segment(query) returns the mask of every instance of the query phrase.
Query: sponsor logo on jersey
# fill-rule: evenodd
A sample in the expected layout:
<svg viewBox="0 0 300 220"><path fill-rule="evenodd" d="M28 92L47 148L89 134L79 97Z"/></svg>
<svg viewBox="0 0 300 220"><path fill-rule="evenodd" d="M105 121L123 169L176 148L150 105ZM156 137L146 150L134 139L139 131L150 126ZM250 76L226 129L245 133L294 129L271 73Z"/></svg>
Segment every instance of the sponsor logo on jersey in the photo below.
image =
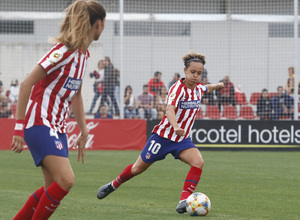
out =
<svg viewBox="0 0 300 220"><path fill-rule="evenodd" d="M54 50L56 51L53 51L47 59L51 64L52 65L53 65L62 59L63 55L63 52L59 50Z"/></svg>
<svg viewBox="0 0 300 220"><path fill-rule="evenodd" d="M76 79L69 77L68 77L63 87L66 89L76 91L79 89L82 81L82 79Z"/></svg>
<svg viewBox="0 0 300 220"><path fill-rule="evenodd" d="M59 141L55 141L56 147L57 149L62 150L63 148L63 144Z"/></svg>
<svg viewBox="0 0 300 220"><path fill-rule="evenodd" d="M179 108L184 109L198 109L200 106L200 100L193 100L191 101L180 101Z"/></svg>

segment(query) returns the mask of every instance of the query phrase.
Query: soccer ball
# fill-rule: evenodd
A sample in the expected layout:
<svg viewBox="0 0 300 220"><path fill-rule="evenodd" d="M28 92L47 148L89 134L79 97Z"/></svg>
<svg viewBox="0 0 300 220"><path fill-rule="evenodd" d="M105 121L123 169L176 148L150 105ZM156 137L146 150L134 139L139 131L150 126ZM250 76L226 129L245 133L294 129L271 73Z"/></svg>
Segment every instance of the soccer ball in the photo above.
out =
<svg viewBox="0 0 300 220"><path fill-rule="evenodd" d="M197 192L192 194L187 198L186 203L186 209L189 215L194 216L206 216L209 212L211 208L211 203L209 198L204 194L200 192Z"/></svg>

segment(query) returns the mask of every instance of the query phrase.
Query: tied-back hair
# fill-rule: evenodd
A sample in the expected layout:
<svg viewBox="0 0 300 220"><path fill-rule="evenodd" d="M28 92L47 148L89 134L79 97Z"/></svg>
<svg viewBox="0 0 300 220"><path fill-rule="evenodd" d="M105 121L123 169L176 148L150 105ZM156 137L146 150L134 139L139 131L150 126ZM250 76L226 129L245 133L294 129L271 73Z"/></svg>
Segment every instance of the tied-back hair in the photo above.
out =
<svg viewBox="0 0 300 220"><path fill-rule="evenodd" d="M92 25L96 22L97 19L104 20L106 16L106 12L102 5L98 2L94 0L78 0L65 9L64 14L65 12L65 17L61 25L60 30L60 35L56 38L50 38L50 41L54 43L61 43L68 47L72 51L79 49L87 49L89 42L88 38L88 34L91 29Z"/></svg>
<svg viewBox="0 0 300 220"><path fill-rule="evenodd" d="M203 66L206 62L205 59L205 55L204 55L200 53L196 53L195 51L192 51L188 53L183 56L183 59L182 57L185 66L187 69L190 65L189 59L190 60L194 62L198 62L203 64Z"/></svg>

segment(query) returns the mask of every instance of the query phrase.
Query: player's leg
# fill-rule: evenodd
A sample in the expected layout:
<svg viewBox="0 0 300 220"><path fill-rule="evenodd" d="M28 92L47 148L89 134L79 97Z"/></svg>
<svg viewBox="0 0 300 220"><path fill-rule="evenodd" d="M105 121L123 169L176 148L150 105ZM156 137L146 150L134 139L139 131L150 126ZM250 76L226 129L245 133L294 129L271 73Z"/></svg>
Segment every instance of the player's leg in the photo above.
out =
<svg viewBox="0 0 300 220"><path fill-rule="evenodd" d="M33 193L28 199L22 208L13 219L14 220L31 220L37 206L41 197L44 192L44 186L42 186Z"/></svg>
<svg viewBox="0 0 300 220"><path fill-rule="evenodd" d="M135 163L130 165L126 167L123 171L114 181L103 186L98 190L97 196L100 200L104 198L125 182L129 180L133 177L142 173L143 172L156 161L164 159L169 152L170 154L170 149L168 148L168 144L172 144L173 142L167 139L161 137L157 134L153 133L148 140L143 150Z"/></svg>
<svg viewBox="0 0 300 220"><path fill-rule="evenodd" d="M179 203L176 209L177 213L182 213L186 212L185 203L185 201L188 197L190 195L193 193L200 179L202 172L202 170L204 163L202 156L200 152L197 148L190 148L180 152L179 157L182 161L190 165L191 167L186 177L181 195Z"/></svg>
<svg viewBox="0 0 300 220"><path fill-rule="evenodd" d="M140 174L146 170L152 163L145 163L142 159L140 155L137 160L134 164L131 164L125 168L115 180L110 183L106 184L99 188L97 195L98 199L102 199L104 198L116 189L122 184L126 182L135 176Z"/></svg>
<svg viewBox="0 0 300 220"><path fill-rule="evenodd" d="M45 185L48 186L40 199L39 203L34 214L32 218L33 220L42 219L48 219L53 213L59 205L61 200L66 196L73 185L74 179L74 174L69 161L67 157L56 156L52 155L49 155L44 158L42 163L43 165L43 170Z"/></svg>

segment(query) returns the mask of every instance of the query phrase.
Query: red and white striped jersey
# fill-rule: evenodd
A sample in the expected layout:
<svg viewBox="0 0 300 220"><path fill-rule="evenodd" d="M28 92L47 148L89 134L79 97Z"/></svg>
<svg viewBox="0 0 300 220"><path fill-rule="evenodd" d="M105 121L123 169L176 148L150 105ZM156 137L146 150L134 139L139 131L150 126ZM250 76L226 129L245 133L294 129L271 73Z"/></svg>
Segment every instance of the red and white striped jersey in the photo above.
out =
<svg viewBox="0 0 300 220"><path fill-rule="evenodd" d="M158 134L160 136L176 142L179 142L183 140L188 137L195 120L195 117L200 107L201 98L207 91L207 87L200 83L197 83L194 89L192 90L186 87L183 83L181 78L181 80L179 80L170 88L167 99L167 105L172 105L176 107L175 112L177 122L180 128L184 129L187 134L184 136L179 136L175 134L174 129L167 119L166 114L159 124L154 127L153 132Z"/></svg>
<svg viewBox="0 0 300 220"><path fill-rule="evenodd" d="M81 50L69 51L67 47L60 43L58 43L52 47L48 53L37 63L47 71L47 76L45 77L33 87L26 111L26 129L36 125L45 125L61 133L66 133L66 121L65 121L69 114L69 107L71 104L71 99L77 92L82 82L86 69L87 61L89 57L89 53L88 51L84 54Z"/></svg>

